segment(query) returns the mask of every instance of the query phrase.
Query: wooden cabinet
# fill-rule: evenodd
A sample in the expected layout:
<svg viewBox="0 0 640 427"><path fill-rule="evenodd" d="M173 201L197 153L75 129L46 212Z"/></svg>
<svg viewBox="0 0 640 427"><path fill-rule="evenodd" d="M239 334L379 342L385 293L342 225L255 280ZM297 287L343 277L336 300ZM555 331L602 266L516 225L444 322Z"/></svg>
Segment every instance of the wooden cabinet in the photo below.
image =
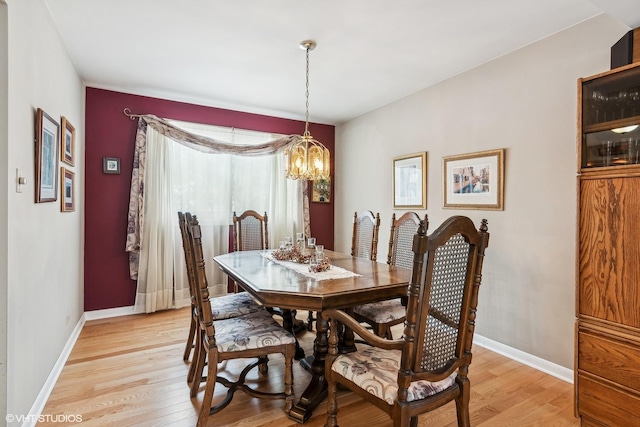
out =
<svg viewBox="0 0 640 427"><path fill-rule="evenodd" d="M629 100L629 94L640 88L640 63L579 80L578 146L578 200L576 334L576 364L575 368L576 410L583 426L640 426L640 125L640 97L633 96L633 101Z"/></svg>

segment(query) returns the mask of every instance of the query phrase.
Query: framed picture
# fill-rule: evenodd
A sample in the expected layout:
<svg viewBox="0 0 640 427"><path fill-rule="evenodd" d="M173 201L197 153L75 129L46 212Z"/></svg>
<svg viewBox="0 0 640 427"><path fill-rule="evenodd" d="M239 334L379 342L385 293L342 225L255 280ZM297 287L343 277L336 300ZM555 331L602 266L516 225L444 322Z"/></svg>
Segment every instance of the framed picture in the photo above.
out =
<svg viewBox="0 0 640 427"><path fill-rule="evenodd" d="M36 203L57 201L58 146L59 124L50 116L38 107L36 115L35 167L35 179L36 183L35 200Z"/></svg>
<svg viewBox="0 0 640 427"><path fill-rule="evenodd" d="M393 207L402 209L407 208L426 209L426 167L427 153L423 152L397 157L393 159Z"/></svg>
<svg viewBox="0 0 640 427"><path fill-rule="evenodd" d="M75 129L65 117L61 117L61 145L60 152L62 161L72 166L74 165L75 139Z"/></svg>
<svg viewBox="0 0 640 427"><path fill-rule="evenodd" d="M331 183L330 179L321 179L313 181L312 202L326 203L330 203L331 191Z"/></svg>
<svg viewBox="0 0 640 427"><path fill-rule="evenodd" d="M503 210L504 164L504 149L493 150L453 156L443 157L443 192L444 208L470 209Z"/></svg>
<svg viewBox="0 0 640 427"><path fill-rule="evenodd" d="M60 171L61 181L61 211L64 212L75 211L75 184L74 180L75 178L73 172L61 166L61 173Z"/></svg>
<svg viewBox="0 0 640 427"><path fill-rule="evenodd" d="M120 174L120 158L108 157L103 157L103 173L106 174Z"/></svg>

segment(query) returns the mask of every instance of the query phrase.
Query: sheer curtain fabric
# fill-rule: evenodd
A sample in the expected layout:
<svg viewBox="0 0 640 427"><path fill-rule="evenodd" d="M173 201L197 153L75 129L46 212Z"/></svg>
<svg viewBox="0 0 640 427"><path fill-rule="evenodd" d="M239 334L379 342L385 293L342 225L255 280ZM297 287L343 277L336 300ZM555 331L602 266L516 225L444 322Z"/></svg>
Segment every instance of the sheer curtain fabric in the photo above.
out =
<svg viewBox="0 0 640 427"><path fill-rule="evenodd" d="M265 133L174 121L162 121L175 131L161 133L153 126L144 126L146 131L145 155L137 155L142 160L143 180L137 185L144 197L144 203L133 197L130 204L129 229L127 249L132 253L132 259L139 258L138 266L134 261L130 264L132 277L137 277L135 312L147 312L188 306L190 302L187 277L176 212L188 211L197 215L203 234L202 240L205 260L229 251L229 228L232 212L252 209L269 213L271 247L286 236L305 229L302 182L285 179L283 151L251 153L250 148L245 153L225 154L217 150L207 150L177 141L167 136L179 137L184 132L192 138L218 142L226 140L225 144L232 147L264 147L268 141L278 141L285 137ZM207 263L207 275L211 295L226 294L226 276L211 263ZM140 218L140 242L136 253L135 232L131 226L137 216L130 208L142 205L142 214Z"/></svg>

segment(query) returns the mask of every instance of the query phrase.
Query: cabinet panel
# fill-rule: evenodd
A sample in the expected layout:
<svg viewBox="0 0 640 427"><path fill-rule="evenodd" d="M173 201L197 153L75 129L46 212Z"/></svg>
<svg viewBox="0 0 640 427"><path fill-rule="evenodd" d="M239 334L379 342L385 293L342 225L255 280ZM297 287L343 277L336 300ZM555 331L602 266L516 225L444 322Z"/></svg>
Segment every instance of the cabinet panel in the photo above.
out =
<svg viewBox="0 0 640 427"><path fill-rule="evenodd" d="M606 178L582 179L580 186L579 263L579 314L597 318L640 329L640 295L638 283L640 279L640 177L620 177L618 178Z"/></svg>
<svg viewBox="0 0 640 427"><path fill-rule="evenodd" d="M578 374L578 410L580 414L604 424L608 426L623 426L627 427L636 426L640 426L640 414L637 409L640 407L640 396L634 394L626 393L608 384L600 382L582 374ZM589 425L598 425L594 423Z"/></svg>
<svg viewBox="0 0 640 427"><path fill-rule="evenodd" d="M589 330L581 329L578 333L578 370L587 371L593 374L636 390L640 395L640 341L636 342L631 339L623 340L615 337Z"/></svg>

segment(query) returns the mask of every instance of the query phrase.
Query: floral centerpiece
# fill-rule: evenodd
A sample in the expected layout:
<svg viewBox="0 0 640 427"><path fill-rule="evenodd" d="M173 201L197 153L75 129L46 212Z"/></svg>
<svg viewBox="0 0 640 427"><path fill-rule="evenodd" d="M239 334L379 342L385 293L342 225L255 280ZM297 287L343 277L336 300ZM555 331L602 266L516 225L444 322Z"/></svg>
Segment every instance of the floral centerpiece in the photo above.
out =
<svg viewBox="0 0 640 427"><path fill-rule="evenodd" d="M310 265L309 267L309 271L311 272L315 272L317 273L326 271L330 269L331 267L330 260L326 257L320 261L315 264Z"/></svg>
<svg viewBox="0 0 640 427"><path fill-rule="evenodd" d="M271 253L274 259L281 261L289 261L304 264L310 264L309 269L310 272L321 272L329 270L331 266L329 258L325 257L317 263L311 263L312 254L305 251L300 251L296 246L289 249L285 248L276 250Z"/></svg>
<svg viewBox="0 0 640 427"><path fill-rule="evenodd" d="M276 259L282 261L290 261L300 263L309 263L311 256L310 254L306 254L301 252L298 248L294 247L290 249L280 249L273 251L272 256Z"/></svg>

